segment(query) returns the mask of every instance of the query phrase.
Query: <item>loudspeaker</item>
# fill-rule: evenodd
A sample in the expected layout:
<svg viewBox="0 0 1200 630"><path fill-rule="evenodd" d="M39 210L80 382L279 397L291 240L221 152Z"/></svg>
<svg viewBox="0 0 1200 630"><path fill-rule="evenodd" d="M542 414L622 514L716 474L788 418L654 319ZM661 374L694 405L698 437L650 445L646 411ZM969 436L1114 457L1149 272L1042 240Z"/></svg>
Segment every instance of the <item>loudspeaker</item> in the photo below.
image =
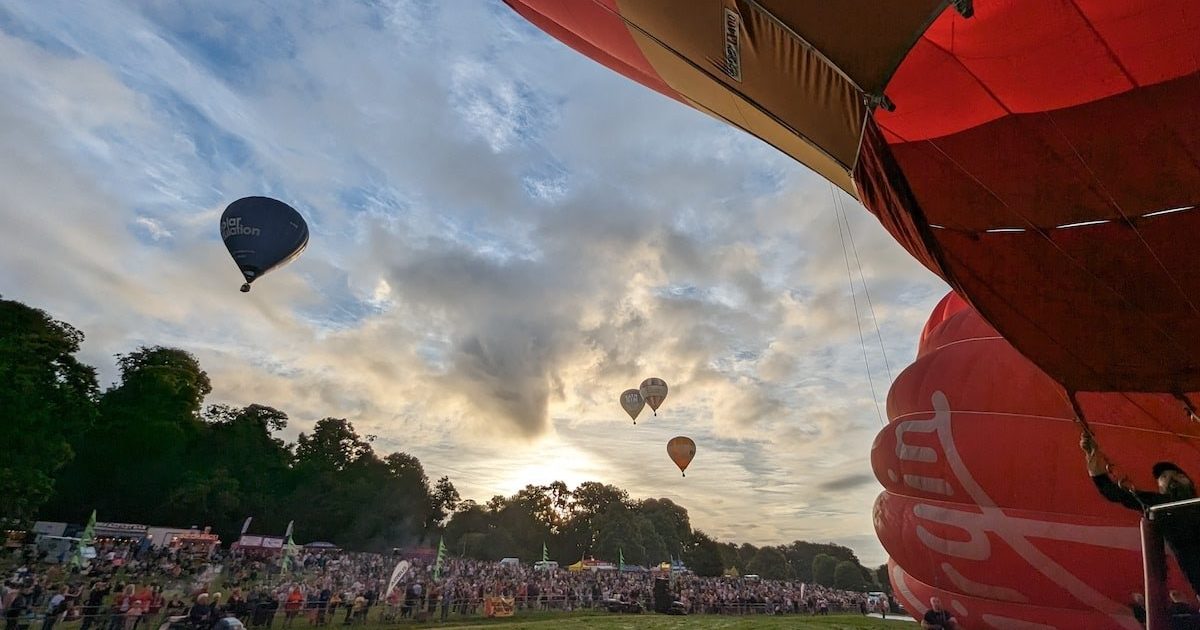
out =
<svg viewBox="0 0 1200 630"><path fill-rule="evenodd" d="M654 602L654 611L660 613L667 613L670 609L673 602L673 598L670 588L669 580L665 578L656 578L654 584L653 590Z"/></svg>

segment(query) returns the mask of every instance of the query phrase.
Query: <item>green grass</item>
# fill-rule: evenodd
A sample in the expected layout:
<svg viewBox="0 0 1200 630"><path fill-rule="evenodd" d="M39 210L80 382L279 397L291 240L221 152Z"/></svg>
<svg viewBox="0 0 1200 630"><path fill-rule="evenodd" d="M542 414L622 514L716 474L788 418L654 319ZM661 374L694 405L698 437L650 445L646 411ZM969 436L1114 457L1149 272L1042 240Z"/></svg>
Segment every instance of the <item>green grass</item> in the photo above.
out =
<svg viewBox="0 0 1200 630"><path fill-rule="evenodd" d="M917 627L904 621L907 617L890 618L886 621L854 615L833 615L817 617L798 615L764 616L701 615L685 616L670 616L653 614L631 615L620 615L605 613L543 613L525 612L508 619L484 619L480 618L452 619L445 623L435 622L419 623L405 622L401 624L353 626L365 630L399 630L409 628L440 628L494 630L671 630L679 629L724 630L762 629L868 630L889 629L894 630ZM294 628L304 627L298 624Z"/></svg>

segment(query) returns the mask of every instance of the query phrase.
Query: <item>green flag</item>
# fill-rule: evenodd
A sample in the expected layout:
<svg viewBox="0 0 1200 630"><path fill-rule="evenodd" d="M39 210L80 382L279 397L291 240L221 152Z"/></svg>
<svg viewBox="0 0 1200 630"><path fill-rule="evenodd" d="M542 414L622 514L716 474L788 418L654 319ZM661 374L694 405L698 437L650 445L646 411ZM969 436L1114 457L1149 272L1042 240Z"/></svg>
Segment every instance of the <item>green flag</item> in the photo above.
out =
<svg viewBox="0 0 1200 630"><path fill-rule="evenodd" d="M623 570L624 564L623 553L623 549L619 547L619 567L622 571Z"/></svg>
<svg viewBox="0 0 1200 630"><path fill-rule="evenodd" d="M444 543L444 535L439 541L438 550L435 563L435 567L433 576L435 581L440 580L441 569L446 550Z"/></svg>
<svg viewBox="0 0 1200 630"><path fill-rule="evenodd" d="M284 553L282 570L284 574L287 574L292 565L296 563L297 548L293 541L293 537L289 534Z"/></svg>
<svg viewBox="0 0 1200 630"><path fill-rule="evenodd" d="M93 511L82 533L76 550L71 559L71 565L75 567L82 567L84 559L83 555L84 549L92 545L94 541L94 531L96 523L96 510Z"/></svg>
<svg viewBox="0 0 1200 630"><path fill-rule="evenodd" d="M542 562L546 562L549 560L547 547L545 541L543 544Z"/></svg>

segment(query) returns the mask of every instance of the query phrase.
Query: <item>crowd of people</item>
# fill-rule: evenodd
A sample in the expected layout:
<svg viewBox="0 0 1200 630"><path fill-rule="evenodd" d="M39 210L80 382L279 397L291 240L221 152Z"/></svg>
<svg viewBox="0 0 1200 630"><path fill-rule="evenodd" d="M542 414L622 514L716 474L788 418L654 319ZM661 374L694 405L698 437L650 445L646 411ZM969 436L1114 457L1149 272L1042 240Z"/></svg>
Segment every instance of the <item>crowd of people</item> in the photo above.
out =
<svg viewBox="0 0 1200 630"><path fill-rule="evenodd" d="M53 630L58 624L79 621L79 630L155 630L165 621L180 630L209 630L213 628L320 626L400 621L407 618L436 619L484 614L487 598L506 597L517 610L574 610L622 606L621 610L652 610L654 579L667 575L648 572L541 570L528 566L452 558L445 559L438 574L430 559L409 559L408 568L389 592L389 579L399 557L367 553L303 551L286 560L279 555L249 555L221 550L206 558L183 557L172 550L149 550L109 545L79 568L66 564L47 564L27 555L0 560L8 576L0 590L0 608L8 630ZM816 614L868 610L866 595L808 584L744 578L701 577L679 572L670 579L670 594L679 612L717 614Z"/></svg>

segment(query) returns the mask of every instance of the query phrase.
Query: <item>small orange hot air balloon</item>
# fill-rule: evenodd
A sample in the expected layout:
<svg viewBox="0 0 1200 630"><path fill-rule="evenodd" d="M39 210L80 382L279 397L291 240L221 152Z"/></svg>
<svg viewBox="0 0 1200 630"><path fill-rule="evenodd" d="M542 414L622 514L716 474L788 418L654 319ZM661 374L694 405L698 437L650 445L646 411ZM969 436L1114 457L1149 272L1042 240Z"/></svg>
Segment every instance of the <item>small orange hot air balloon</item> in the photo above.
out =
<svg viewBox="0 0 1200 630"><path fill-rule="evenodd" d="M696 452L696 446L694 441L690 438L683 436L678 436L671 439L667 445L667 450L668 454L681 471L682 476L686 477L685 471L688 466L694 457Z"/></svg>
<svg viewBox="0 0 1200 630"><path fill-rule="evenodd" d="M668 392L668 387L665 381L659 378L652 377L644 380L640 386L640 394L645 401L651 408L656 416L656 411L665 399Z"/></svg>
<svg viewBox="0 0 1200 630"><path fill-rule="evenodd" d="M636 419L646 404L644 399L638 389L629 389L622 392L619 399L621 406L629 415L633 419L633 423L636 424Z"/></svg>

